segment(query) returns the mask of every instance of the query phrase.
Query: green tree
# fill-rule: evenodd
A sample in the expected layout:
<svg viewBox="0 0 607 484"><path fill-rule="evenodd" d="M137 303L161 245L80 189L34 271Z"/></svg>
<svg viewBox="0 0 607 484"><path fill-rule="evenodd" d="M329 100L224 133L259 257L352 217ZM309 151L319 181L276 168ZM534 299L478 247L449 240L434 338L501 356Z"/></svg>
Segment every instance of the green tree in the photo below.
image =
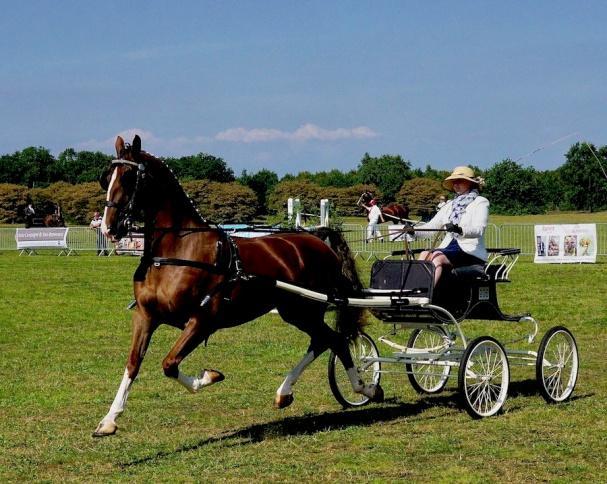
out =
<svg viewBox="0 0 607 484"><path fill-rule="evenodd" d="M73 148L69 148L61 152L50 168L50 181L54 182L63 181L73 184L91 182L97 181L101 172L108 164L112 157L100 152L81 151L77 152Z"/></svg>
<svg viewBox="0 0 607 484"><path fill-rule="evenodd" d="M254 191L257 197L259 214L263 214L267 213L267 198L269 193L278 183L278 177L276 173L266 169L263 169L252 175L247 174L246 170L244 170L239 180L240 183L248 187Z"/></svg>
<svg viewBox="0 0 607 484"><path fill-rule="evenodd" d="M387 202L394 201L397 194L404 182L412 177L411 164L399 155L383 155L379 157L372 157L366 152L358 165L358 176L361 183L376 185L381 191L384 197L383 202Z"/></svg>
<svg viewBox="0 0 607 484"><path fill-rule="evenodd" d="M447 191L442 186L441 182L433 178L417 177L405 182L398 193L397 198L397 202L407 205L413 213L425 219L432 215L435 211L438 199L441 194L446 195Z"/></svg>
<svg viewBox="0 0 607 484"><path fill-rule="evenodd" d="M207 180L219 182L232 182L236 180L232 169L228 167L225 161L221 158L205 153L201 153L191 156L186 156L179 158L169 158L165 160L179 179L190 180Z"/></svg>
<svg viewBox="0 0 607 484"><path fill-rule="evenodd" d="M579 210L587 210L591 212L597 210L607 208L607 180L601 169L601 165L607 170L606 156L607 150L605 146L598 150L595 146L584 142L573 144L566 155L566 162L558 170L562 184L564 199L570 207ZM595 157L599 157L600 163Z"/></svg>
<svg viewBox="0 0 607 484"><path fill-rule="evenodd" d="M493 213L514 215L521 214L535 214L545 212L547 196L545 192L546 187L541 179L541 175L532 167L523 167L510 159L506 159L496 164L485 172L486 185L483 195L489 199Z"/></svg>

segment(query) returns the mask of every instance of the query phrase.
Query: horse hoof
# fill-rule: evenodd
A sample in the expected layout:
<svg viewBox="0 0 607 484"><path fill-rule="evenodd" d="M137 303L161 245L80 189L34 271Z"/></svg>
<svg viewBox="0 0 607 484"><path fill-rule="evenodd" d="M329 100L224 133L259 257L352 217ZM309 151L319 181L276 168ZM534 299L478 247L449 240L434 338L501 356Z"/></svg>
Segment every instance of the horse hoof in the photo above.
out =
<svg viewBox="0 0 607 484"><path fill-rule="evenodd" d="M102 421L93 433L92 436L97 438L102 437L113 435L115 434L117 429L117 425L113 422Z"/></svg>
<svg viewBox="0 0 607 484"><path fill-rule="evenodd" d="M216 383L224 380L225 376L220 372L216 370L210 369L205 369L203 372L203 379L207 381L208 381L208 385Z"/></svg>
<svg viewBox="0 0 607 484"><path fill-rule="evenodd" d="M378 384L377 383L375 392L373 398L370 400L377 403L382 403L384 400L384 392L382 387Z"/></svg>
<svg viewBox="0 0 607 484"><path fill-rule="evenodd" d="M283 395L276 395L275 399L274 400L274 407L277 409L282 409L287 407L293 403L294 399L292 392L291 394Z"/></svg>

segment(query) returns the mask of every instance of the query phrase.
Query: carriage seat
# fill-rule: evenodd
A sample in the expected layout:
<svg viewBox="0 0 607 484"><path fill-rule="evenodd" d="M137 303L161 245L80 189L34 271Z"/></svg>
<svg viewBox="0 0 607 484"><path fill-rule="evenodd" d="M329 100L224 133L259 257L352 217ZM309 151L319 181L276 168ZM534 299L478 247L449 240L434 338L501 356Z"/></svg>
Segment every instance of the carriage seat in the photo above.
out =
<svg viewBox="0 0 607 484"><path fill-rule="evenodd" d="M451 273L454 278L460 281L467 282L472 282L476 280L482 280L484 281L489 279L489 275L485 271L485 265L479 264L475 264L473 265L465 266L457 268L452 269Z"/></svg>

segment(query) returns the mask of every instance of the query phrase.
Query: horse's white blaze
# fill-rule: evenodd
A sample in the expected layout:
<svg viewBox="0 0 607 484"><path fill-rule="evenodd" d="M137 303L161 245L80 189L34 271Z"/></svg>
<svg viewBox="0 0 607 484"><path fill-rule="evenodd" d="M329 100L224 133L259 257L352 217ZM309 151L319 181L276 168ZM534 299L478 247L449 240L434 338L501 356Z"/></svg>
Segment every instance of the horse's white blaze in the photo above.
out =
<svg viewBox="0 0 607 484"><path fill-rule="evenodd" d="M109 230L106 222L107 218L107 213L108 207L106 206L104 210L101 227L102 232L107 238L109 235ZM106 201L110 201L110 195L113 185L116 180L117 176L117 167L113 171L108 187L106 197Z"/></svg>
<svg viewBox="0 0 607 484"><path fill-rule="evenodd" d="M277 395L283 396L292 394L292 387L296 382L299 378L307 366L315 360L316 356L313 351L309 351L293 370L289 373L277 391Z"/></svg>

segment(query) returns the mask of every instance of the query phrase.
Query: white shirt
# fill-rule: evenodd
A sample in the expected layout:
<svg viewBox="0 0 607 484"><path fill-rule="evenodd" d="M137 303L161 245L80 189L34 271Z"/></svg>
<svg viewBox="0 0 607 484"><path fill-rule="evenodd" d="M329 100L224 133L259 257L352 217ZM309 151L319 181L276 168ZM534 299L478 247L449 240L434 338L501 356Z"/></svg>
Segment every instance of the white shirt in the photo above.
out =
<svg viewBox="0 0 607 484"><path fill-rule="evenodd" d="M95 219L95 218L91 221L90 226L92 228L97 228L101 227L102 222L102 218Z"/></svg>
<svg viewBox="0 0 607 484"><path fill-rule="evenodd" d="M381 216L381 212L380 208L376 205L372 206L372 207L369 212L369 223L372 224L377 224L379 221Z"/></svg>
<svg viewBox="0 0 607 484"><path fill-rule="evenodd" d="M484 242L484 232L488 224L489 202L486 198L479 195L466 207L459 224L462 230L462 236L448 231L438 248L445 248L455 238L463 251L480 259L486 261L487 259L487 253ZM449 200L429 222L416 226L416 228L433 229L443 229L446 224L449 223L449 218L453 209L453 200ZM416 236L422 238L430 238L434 236L435 232L427 232L416 232Z"/></svg>

